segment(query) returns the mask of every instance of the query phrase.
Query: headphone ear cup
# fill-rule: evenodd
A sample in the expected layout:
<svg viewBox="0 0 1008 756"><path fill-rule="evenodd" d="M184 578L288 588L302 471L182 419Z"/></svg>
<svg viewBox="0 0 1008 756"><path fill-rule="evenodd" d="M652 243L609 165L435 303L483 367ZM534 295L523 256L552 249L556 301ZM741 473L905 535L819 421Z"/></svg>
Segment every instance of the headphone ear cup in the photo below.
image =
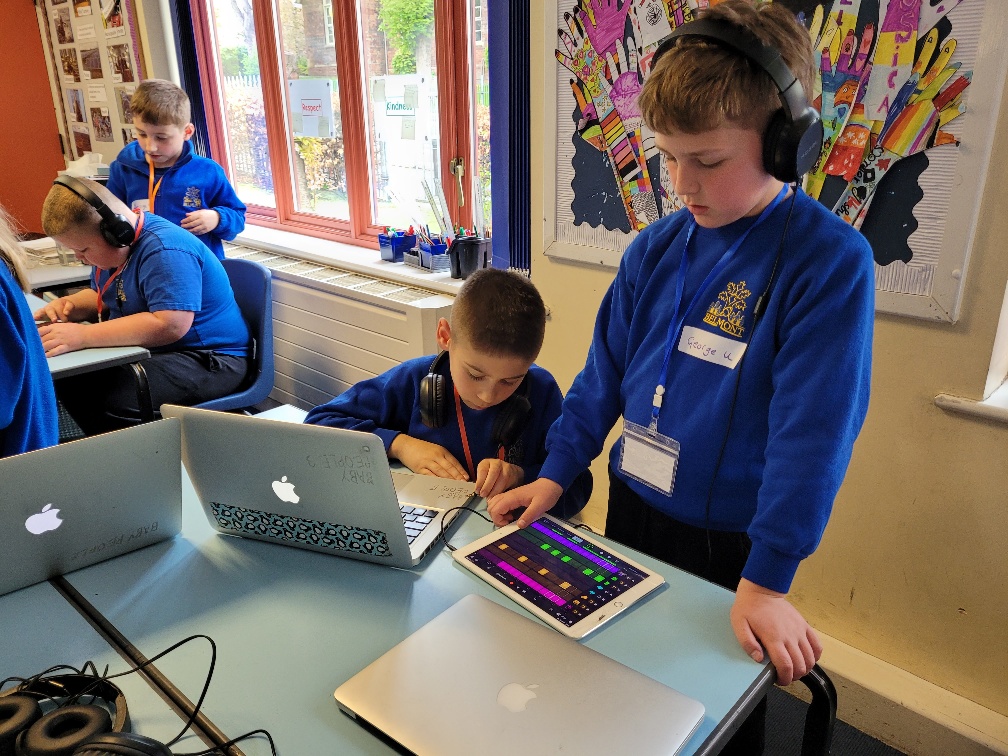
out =
<svg viewBox="0 0 1008 756"><path fill-rule="evenodd" d="M823 127L819 114L812 107L806 107L795 121L789 119L784 109L780 109L773 114L764 135L763 146L763 160L765 170L775 178L786 183L795 183L815 166L820 154L823 138Z"/></svg>
<svg viewBox="0 0 1008 756"><path fill-rule="evenodd" d="M13 753L13 745L18 735L29 727L42 717L41 707L36 699L26 695L11 694L0 698L0 754L8 754Z"/></svg>
<svg viewBox="0 0 1008 756"><path fill-rule="evenodd" d="M15 752L18 756L71 756L77 747L99 734L110 732L112 728L111 716L107 710L97 705L84 705L78 704L58 708L45 715L18 736Z"/></svg>
<svg viewBox="0 0 1008 756"><path fill-rule="evenodd" d="M435 372L431 372L421 380L420 389L420 401L421 419L424 425L433 428L443 427L446 419L445 377Z"/></svg>
<svg viewBox="0 0 1008 756"><path fill-rule="evenodd" d="M119 247L129 246L134 240L136 233L132 224L122 214L116 214L111 218L103 218L99 225L99 229L105 241L114 246Z"/></svg>
<svg viewBox="0 0 1008 756"><path fill-rule="evenodd" d="M94 737L74 750L72 756L172 756L171 752L167 746L162 743L151 738L129 732L111 732Z"/></svg>

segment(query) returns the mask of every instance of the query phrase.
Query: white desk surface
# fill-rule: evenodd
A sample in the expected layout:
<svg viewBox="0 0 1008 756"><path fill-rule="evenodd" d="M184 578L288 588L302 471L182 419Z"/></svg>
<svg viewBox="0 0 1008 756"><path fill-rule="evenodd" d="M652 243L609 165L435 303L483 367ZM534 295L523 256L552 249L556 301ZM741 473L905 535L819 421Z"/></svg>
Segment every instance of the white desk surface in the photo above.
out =
<svg viewBox="0 0 1008 756"><path fill-rule="evenodd" d="M98 347L81 350L47 358L48 365L53 379L58 379L92 371L139 361L150 356L149 350L140 346L124 346L120 347ZM26 293L25 296L30 309L34 312L46 304L40 297Z"/></svg>
<svg viewBox="0 0 1008 756"><path fill-rule="evenodd" d="M463 596L476 592L520 612L505 596L455 564L446 549L428 555L417 570L400 570L293 548L216 534L210 527L187 478L183 487L183 536L68 575L68 581L147 656L194 632L208 633L218 644L218 665L203 712L230 737L261 726L270 731L282 753L389 754L391 749L340 712L331 695L336 687ZM588 638L585 644L705 703L706 716L682 753L709 752L707 739L750 690L766 690L775 679L772 666L754 663L739 647L728 621L732 593L626 548L620 550L664 575L669 584ZM203 659L181 659L158 666L183 690L198 690L206 670ZM451 540L458 546L487 532L490 525L469 514ZM241 744L245 754L268 753L257 744Z"/></svg>
<svg viewBox="0 0 1008 756"><path fill-rule="evenodd" d="M29 284L33 290L36 290L73 283L89 283L92 266L80 265L55 265L40 265L27 269Z"/></svg>

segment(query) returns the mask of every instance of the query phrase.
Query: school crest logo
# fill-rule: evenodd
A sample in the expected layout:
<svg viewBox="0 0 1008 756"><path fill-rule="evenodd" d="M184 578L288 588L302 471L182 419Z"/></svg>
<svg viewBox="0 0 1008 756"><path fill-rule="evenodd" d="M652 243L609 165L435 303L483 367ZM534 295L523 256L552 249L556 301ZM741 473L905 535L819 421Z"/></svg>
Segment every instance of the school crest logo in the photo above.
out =
<svg viewBox="0 0 1008 756"><path fill-rule="evenodd" d="M708 308L703 320L704 323L717 327L722 331L736 338L741 338L744 333L743 317L746 309L746 301L752 292L746 288L745 280L737 283L729 283Z"/></svg>
<svg viewBox="0 0 1008 756"><path fill-rule="evenodd" d="M186 191L183 200L183 206L187 208L198 209L202 207L202 203L200 193L200 188L191 186L186 189Z"/></svg>

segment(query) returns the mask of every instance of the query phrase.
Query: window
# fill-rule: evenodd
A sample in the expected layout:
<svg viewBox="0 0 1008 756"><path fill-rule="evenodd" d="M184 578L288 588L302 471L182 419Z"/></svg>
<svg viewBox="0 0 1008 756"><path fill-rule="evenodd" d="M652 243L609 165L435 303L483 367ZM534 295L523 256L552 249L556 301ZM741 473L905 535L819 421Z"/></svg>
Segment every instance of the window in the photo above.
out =
<svg viewBox="0 0 1008 756"><path fill-rule="evenodd" d="M480 132L488 105L484 43L474 45L469 30L484 0L200 0L192 3L213 154L225 166L240 198L249 206L248 222L361 244L376 245L376 235L387 226L427 225L439 230L427 196L442 193L454 225L473 226L473 218L489 217L488 127Z"/></svg>

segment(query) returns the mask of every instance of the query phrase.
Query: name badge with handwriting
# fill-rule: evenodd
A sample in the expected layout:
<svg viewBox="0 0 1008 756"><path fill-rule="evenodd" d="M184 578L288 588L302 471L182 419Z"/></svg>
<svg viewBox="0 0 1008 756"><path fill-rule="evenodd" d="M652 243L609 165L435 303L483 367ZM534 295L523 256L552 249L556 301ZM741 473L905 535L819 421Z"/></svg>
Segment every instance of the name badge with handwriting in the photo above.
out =
<svg viewBox="0 0 1008 756"><path fill-rule="evenodd" d="M747 346L745 342L734 340L694 327L688 326L683 327L678 347L679 351L709 362L734 369L741 359Z"/></svg>

